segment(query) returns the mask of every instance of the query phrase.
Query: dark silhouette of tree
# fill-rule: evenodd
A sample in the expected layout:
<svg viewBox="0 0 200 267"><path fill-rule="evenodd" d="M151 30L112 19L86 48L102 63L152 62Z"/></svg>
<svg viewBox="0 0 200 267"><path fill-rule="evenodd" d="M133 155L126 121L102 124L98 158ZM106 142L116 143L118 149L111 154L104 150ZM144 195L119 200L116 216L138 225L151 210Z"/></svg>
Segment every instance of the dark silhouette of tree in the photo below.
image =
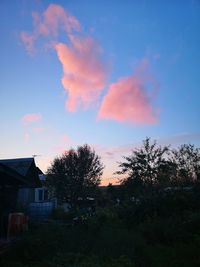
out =
<svg viewBox="0 0 200 267"><path fill-rule="evenodd" d="M170 149L166 146L162 147L157 145L156 141L151 143L150 138L146 138L143 142L143 146L141 148L133 150L131 155L127 157L124 157L125 161L120 163L118 167L122 169L116 173L118 174L127 176L121 180L122 184L128 187L129 191L131 190L130 187L135 191L139 191L146 186L151 186L157 183L160 179L159 175L165 168L168 164L167 156Z"/></svg>
<svg viewBox="0 0 200 267"><path fill-rule="evenodd" d="M158 188L164 188L170 186L179 186L190 185L197 181L200 181L200 149L195 147L194 145L186 144L181 145L178 149L169 149L169 146L162 147L157 145L156 141L151 142L150 138L146 138L143 142L143 146L141 148L133 150L131 155L127 157L124 157L125 161L120 163L119 166L122 169L116 173L125 176L121 181L121 183L124 187L126 192L129 196L135 194L135 195L145 193L147 189Z"/></svg>
<svg viewBox="0 0 200 267"><path fill-rule="evenodd" d="M78 146L77 150L72 149L62 155L62 156L55 158L50 168L48 169L47 174L46 184L53 195L57 197L60 202L69 201L72 205L76 205L77 199L81 197L82 198L89 196L94 196L95 191L97 187L100 183L101 176L103 172L104 167L99 156L87 145L82 146Z"/></svg>
<svg viewBox="0 0 200 267"><path fill-rule="evenodd" d="M115 199L119 198L119 194L118 190L119 191L117 186L115 186L111 183L109 183L106 189L106 192L110 200L117 200Z"/></svg>
<svg viewBox="0 0 200 267"><path fill-rule="evenodd" d="M188 184L200 179L200 150L199 148L195 148L194 145L188 144L183 144L177 149L173 149L172 152L171 160L174 165L176 168L175 179L175 183L182 184Z"/></svg>

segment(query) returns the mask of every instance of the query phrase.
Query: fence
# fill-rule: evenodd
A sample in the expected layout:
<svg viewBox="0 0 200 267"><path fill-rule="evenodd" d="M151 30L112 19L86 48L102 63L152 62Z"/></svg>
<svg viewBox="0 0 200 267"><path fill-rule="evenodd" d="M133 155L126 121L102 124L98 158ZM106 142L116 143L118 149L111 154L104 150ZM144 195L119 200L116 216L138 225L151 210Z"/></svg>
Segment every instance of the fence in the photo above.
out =
<svg viewBox="0 0 200 267"><path fill-rule="evenodd" d="M29 208L28 213L30 218L37 220L40 220L48 218L52 212L53 209L56 208L56 201L54 200L52 200L50 201L37 202L31 203L29 204Z"/></svg>

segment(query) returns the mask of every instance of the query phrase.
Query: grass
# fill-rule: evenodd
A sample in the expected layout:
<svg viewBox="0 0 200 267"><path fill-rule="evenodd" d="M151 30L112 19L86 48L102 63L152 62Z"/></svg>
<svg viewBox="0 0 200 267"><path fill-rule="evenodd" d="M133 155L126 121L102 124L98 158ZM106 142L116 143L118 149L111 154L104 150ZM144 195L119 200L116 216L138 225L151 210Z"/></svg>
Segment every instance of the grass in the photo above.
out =
<svg viewBox="0 0 200 267"><path fill-rule="evenodd" d="M167 211L163 210L166 203L166 199L162 205L162 201L154 204L155 208L152 213L152 206L148 203L139 207L130 206L104 208L98 210L96 216L90 218L77 225L71 226L60 223L59 213L56 214L56 220L50 223L32 225L31 230L0 260L0 267L107 267L195 267L200 266L200 212L197 203L192 209L188 202L187 208L179 201L177 206L175 207L176 202L171 202L172 208L168 204ZM63 220L68 223L68 217Z"/></svg>

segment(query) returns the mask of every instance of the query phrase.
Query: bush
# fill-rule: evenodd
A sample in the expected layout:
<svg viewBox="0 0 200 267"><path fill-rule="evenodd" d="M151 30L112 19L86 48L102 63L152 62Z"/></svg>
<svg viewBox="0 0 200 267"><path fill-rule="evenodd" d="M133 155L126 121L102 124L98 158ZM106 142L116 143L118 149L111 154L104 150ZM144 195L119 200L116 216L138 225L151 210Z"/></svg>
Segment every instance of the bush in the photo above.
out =
<svg viewBox="0 0 200 267"><path fill-rule="evenodd" d="M73 209L67 212L65 212L63 208L56 208L58 209L54 209L52 213L51 218L55 220L59 220L65 222L70 222L74 219L73 218L77 216L77 212L74 210Z"/></svg>
<svg viewBox="0 0 200 267"><path fill-rule="evenodd" d="M102 208L97 209L96 213L93 217L88 216L86 220L80 221L80 224L74 225L61 223L72 219L77 213L66 213L62 210L56 210L53 215L56 220L50 223L34 225L34 228L28 233L4 256L4 260L0 260L0 266L5 267L77 267L124 267L180 267L184 267L188 266L193 267L200 266L200 210L199 203L195 202L199 193L172 192L163 195L159 194L142 198L139 203L127 203L123 206Z"/></svg>

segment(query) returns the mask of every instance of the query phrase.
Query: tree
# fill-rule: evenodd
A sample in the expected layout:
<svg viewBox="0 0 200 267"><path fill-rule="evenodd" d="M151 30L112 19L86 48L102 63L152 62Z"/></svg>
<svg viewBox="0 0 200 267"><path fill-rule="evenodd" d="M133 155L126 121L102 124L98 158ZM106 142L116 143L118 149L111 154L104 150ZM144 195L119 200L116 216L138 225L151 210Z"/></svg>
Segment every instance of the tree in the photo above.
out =
<svg viewBox="0 0 200 267"><path fill-rule="evenodd" d="M183 144L177 149L173 149L172 152L172 161L176 168L175 182L179 184L187 184L193 182L197 180L200 180L200 150L199 148L195 148L194 145L188 144Z"/></svg>
<svg viewBox="0 0 200 267"><path fill-rule="evenodd" d="M110 182L107 186L106 191L106 193L110 200L116 200L119 196L119 194L116 186L115 186L111 183Z"/></svg>
<svg viewBox="0 0 200 267"><path fill-rule="evenodd" d="M159 179L159 175L164 168L168 164L167 155L168 151L169 153L169 148L165 146L165 147L158 146L155 140L151 145L150 138L146 138L143 142L143 146L141 148L133 150L131 155L125 158L124 156L125 162L120 162L119 167L122 169L116 173L119 174L126 174L127 176L121 181L123 185L128 186L130 192L130 186L132 186L132 189L137 191L146 186L151 186L157 183Z"/></svg>
<svg viewBox="0 0 200 267"><path fill-rule="evenodd" d="M87 145L78 146L77 150L71 149L67 152L66 152L61 156L55 158L50 167L47 171L47 175L46 184L53 195L57 197L60 202L63 202L67 200L71 202L72 205L76 205L77 200L80 196L83 198L94 194L95 190L100 183L101 176L103 172L104 167L99 156Z"/></svg>

